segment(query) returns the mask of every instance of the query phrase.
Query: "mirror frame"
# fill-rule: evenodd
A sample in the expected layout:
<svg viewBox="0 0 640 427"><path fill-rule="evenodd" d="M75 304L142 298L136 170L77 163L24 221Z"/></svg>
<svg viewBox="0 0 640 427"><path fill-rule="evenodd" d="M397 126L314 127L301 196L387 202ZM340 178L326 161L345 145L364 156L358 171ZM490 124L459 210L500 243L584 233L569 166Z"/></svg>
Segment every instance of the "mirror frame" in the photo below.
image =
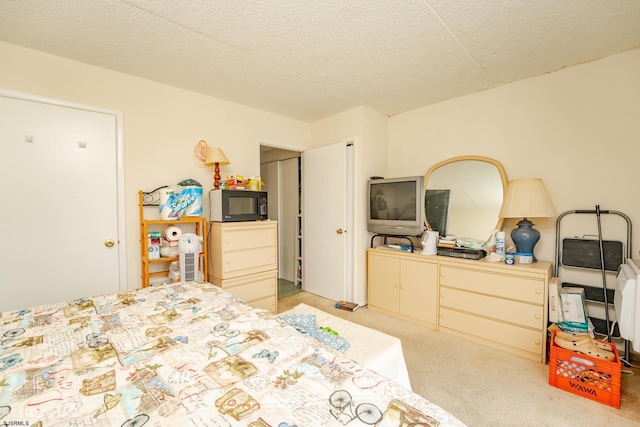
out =
<svg viewBox="0 0 640 427"><path fill-rule="evenodd" d="M504 167L499 161L492 158L472 155L467 155L463 156L459 156L444 160L430 167L425 174L424 181L424 187L425 195L428 188L429 179L434 171L445 165L462 161L479 161L488 163L494 165L497 169L501 178L503 189L503 197L507 186L508 181ZM495 229L499 230L503 228L504 218L498 217L498 221L495 227ZM425 222L429 225L429 220L426 215L426 210L425 212ZM472 238L477 236L468 236Z"/></svg>

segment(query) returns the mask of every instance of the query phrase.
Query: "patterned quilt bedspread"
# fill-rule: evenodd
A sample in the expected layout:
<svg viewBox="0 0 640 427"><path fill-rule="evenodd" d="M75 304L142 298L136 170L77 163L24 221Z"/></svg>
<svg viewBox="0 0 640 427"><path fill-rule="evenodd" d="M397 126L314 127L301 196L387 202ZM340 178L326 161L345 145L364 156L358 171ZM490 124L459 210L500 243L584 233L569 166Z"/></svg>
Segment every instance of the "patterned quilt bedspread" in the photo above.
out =
<svg viewBox="0 0 640 427"><path fill-rule="evenodd" d="M0 314L0 424L20 426L207 426L296 427L358 425L393 426L434 426L463 425L459 420L434 404L323 346L266 311L253 308L214 285L199 281L158 286Z"/></svg>

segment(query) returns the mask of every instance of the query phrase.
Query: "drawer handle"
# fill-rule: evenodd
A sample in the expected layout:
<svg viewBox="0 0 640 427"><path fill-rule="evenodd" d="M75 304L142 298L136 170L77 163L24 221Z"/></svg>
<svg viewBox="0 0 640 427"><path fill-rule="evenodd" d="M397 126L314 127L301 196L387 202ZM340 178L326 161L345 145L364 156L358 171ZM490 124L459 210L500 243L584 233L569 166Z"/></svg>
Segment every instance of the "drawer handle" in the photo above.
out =
<svg viewBox="0 0 640 427"><path fill-rule="evenodd" d="M540 289L536 289L536 294L541 294L541 290Z"/></svg>
<svg viewBox="0 0 640 427"><path fill-rule="evenodd" d="M536 314L535 317L535 319L539 319L538 320L542 317L538 314Z"/></svg>
<svg viewBox="0 0 640 427"><path fill-rule="evenodd" d="M535 344L538 345L542 344L541 343L541 341L539 340L535 340Z"/></svg>
<svg viewBox="0 0 640 427"><path fill-rule="evenodd" d="M228 261L225 261L225 264L230 264L230 261L226 260Z"/></svg>
<svg viewBox="0 0 640 427"><path fill-rule="evenodd" d="M399 288L398 284L394 284L394 288Z"/></svg>
<svg viewBox="0 0 640 427"><path fill-rule="evenodd" d="M406 288L404 286L400 286L401 291L402 290Z"/></svg>

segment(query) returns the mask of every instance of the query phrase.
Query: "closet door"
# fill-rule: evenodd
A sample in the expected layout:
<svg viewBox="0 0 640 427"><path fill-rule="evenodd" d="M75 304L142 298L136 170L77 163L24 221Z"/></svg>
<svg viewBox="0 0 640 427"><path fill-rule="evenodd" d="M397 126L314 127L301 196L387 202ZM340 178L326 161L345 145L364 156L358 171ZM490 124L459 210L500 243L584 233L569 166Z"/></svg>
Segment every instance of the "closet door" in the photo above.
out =
<svg viewBox="0 0 640 427"><path fill-rule="evenodd" d="M27 307L98 294L115 292L120 289L119 251L123 250L118 245L117 122L116 115L28 100L0 96L0 192L3 202L0 211L0 256L2 268L0 311L15 310Z"/></svg>

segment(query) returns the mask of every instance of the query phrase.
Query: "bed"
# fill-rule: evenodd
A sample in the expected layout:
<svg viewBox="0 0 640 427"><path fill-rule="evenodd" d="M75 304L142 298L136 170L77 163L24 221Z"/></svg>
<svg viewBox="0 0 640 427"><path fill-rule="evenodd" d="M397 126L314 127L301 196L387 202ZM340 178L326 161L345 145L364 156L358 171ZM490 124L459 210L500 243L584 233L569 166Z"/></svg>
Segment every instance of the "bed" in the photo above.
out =
<svg viewBox="0 0 640 427"><path fill-rule="evenodd" d="M6 425L73 426L202 426L299 427L356 425L395 426L462 426L461 422L441 408L396 383L353 361L340 352L326 347L265 310L254 308L214 285L202 281L162 285L0 314L0 421Z"/></svg>
<svg viewBox="0 0 640 427"><path fill-rule="evenodd" d="M411 386L407 368L402 349L401 341L397 338L352 322L305 304L301 303L278 316L282 319L289 320L285 316L313 316L317 326L330 328L347 341L344 351L338 348L346 356L367 368L372 370L410 390Z"/></svg>

